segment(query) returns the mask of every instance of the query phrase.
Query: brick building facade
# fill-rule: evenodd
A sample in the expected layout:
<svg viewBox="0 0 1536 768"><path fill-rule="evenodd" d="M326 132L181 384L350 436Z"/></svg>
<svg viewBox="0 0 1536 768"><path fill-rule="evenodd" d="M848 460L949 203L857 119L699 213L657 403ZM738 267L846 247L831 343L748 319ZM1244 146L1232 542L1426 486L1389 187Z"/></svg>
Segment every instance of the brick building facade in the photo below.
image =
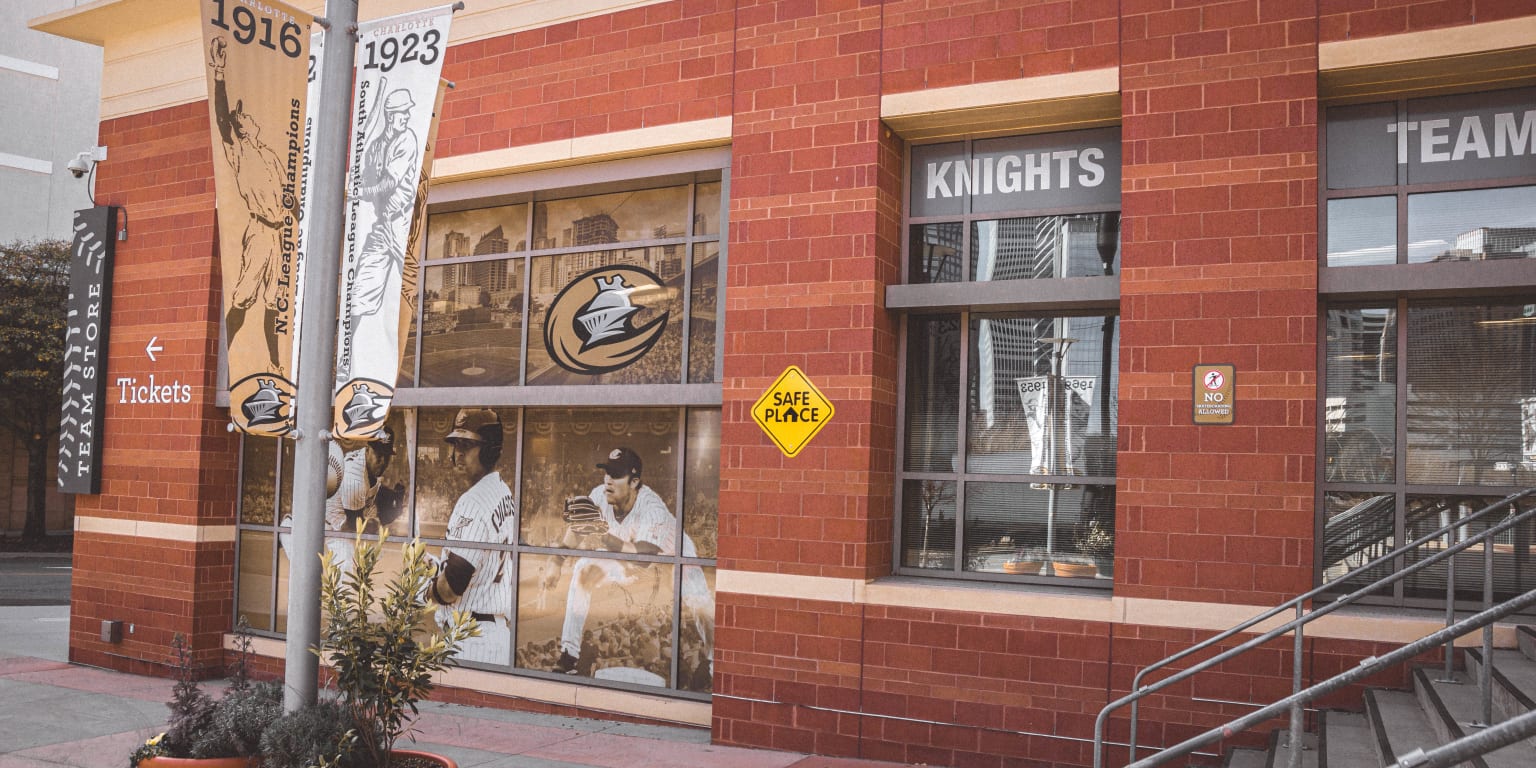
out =
<svg viewBox="0 0 1536 768"><path fill-rule="evenodd" d="M1093 720L1138 668L1331 578L1326 521L1377 497L1390 533L1410 529L1425 494L1495 498L1536 478L1520 454L1449 479L1420 467L1422 393L1433 364L1408 352L1471 337L1432 335L1436 308L1467 300L1496 322L1517 321L1536 287L1536 249L1420 258L1413 240L1394 238L1386 261L1351 267L1343 171L1329 175L1329 109L1377 102L1412 111L1448 94L1513 93L1510 148L1535 153L1536 2L989 0L674 0L542 5L484 0L457 18L443 76L457 83L444 104L430 214L684 184L693 194L720 183L722 223L647 248L718 249L715 297L689 305L696 326L719 317L713 374L685 374L616 401L541 399L531 379L499 393L401 395L428 422L430 407L654 406L659 392L693 440L693 420L718 418L712 683L704 696L475 667L450 673L451 697L709 726L715 742L944 765L1090 764ZM251 523L235 481L253 451L225 428L211 147L192 5L118 0L34 21L37 28L105 46L101 142L112 154L98 170L97 200L126 207L131 236L118 245L109 372L193 385L192 404L108 403L102 494L78 498L70 658L131 671L155 671L174 632L207 663L219 659L249 586L235 585L250 551L274 562L272 531L279 515ZM981 157L989 139L1074 140L1076 130L1117 129L1119 190L1095 203L1002 205L998 221L1026 220L1066 252L1098 225L1105 264L1016 283L981 278L981 170L950 225L913 209L915 152L943 144ZM1032 489L1034 467L1002 472L981 461L994 425L989 366L1023 365L1054 383L1070 362L1104 366L1093 396L1081 401L1104 444ZM1381 476L1333 474L1357 464L1326 424L1347 355L1333 346L1347 329L1398 345L1411 392L1385 417L1396 437L1374 458L1394 467ZM1172 743L1290 691L1289 639L1153 699L1143 710L1142 744ZM1305 679L1318 681L1437 621L1408 590L1383 599L1386 609L1326 622L1306 639ZM795 458L786 458L753 421L752 404L788 365L797 365L837 405L836 418ZM1416 197L1490 190L1513 199L1509 221L1466 219L1465 229L1536 227L1520 207L1536 173L1419 187L1412 177L1374 188L1412 218ZM1024 342L1058 347L1033 362L1003 360L1004 328L1102 329L1102 358L1072 358L1042 330ZM1191 369L1209 362L1234 370L1234 424L1193 425ZM1113 536L1112 559L1080 579L1050 569L1051 547L1090 564L1081 533L1093 518ZM943 462L922 465L915 414L937 413L959 425ZM930 560L928 519L913 494L938 487L949 539ZM969 259L956 280L915 267L919 252L953 252ZM1337 406L1408 389L1402 372L1353 387ZM1046 571L1009 569L1028 558L1015 540L1043 534ZM954 378L924 379L918 349L961 349L937 367ZM1000 494L1030 526L990 530ZM98 638L107 618L136 625L120 645ZM271 618L263 651L280 661L281 617ZM270 579L281 612L282 564L249 572ZM362 3L367 19L417 5ZM141 352L152 335L165 344L157 362Z"/></svg>

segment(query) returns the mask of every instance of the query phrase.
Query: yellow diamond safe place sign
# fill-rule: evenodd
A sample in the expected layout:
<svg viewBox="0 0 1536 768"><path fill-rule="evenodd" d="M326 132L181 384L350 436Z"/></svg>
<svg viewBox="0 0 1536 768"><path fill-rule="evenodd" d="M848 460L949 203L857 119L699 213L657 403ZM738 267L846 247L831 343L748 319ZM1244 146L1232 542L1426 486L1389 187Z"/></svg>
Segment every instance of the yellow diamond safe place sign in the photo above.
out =
<svg viewBox="0 0 1536 768"><path fill-rule="evenodd" d="M787 457L794 458L832 418L835 410L831 402L815 386L797 366L790 365L753 406L752 417Z"/></svg>

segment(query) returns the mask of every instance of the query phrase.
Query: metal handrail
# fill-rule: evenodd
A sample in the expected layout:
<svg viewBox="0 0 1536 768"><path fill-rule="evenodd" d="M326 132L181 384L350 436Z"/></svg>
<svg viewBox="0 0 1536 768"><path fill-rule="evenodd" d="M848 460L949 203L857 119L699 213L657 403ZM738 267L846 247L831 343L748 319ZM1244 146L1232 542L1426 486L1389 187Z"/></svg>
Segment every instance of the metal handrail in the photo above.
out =
<svg viewBox="0 0 1536 768"><path fill-rule="evenodd" d="M1536 604L1536 590L1532 590L1496 606L1482 611L1380 657L1369 657L1353 668L1238 719L1209 730L1129 765L1125 768L1152 768L1170 759L1188 754L1202 746L1233 735L1272 718L1295 706L1299 706L1352 684L1474 630L1485 627L1502 618ZM1299 744L1293 744L1291 752L1300 753Z"/></svg>
<svg viewBox="0 0 1536 768"><path fill-rule="evenodd" d="M1104 726L1109 713L1128 704L1132 706L1129 741L1129 759L1134 761L1137 746L1138 704L1140 699L1294 630L1296 646L1301 644L1302 627L1390 584L1456 555L1481 541L1492 538L1536 514L1536 507L1517 514L1479 533L1366 585L1305 614L1305 602L1347 581L1349 576L1381 566L1431 541L1454 533L1495 510L1511 505L1536 492L1536 488L1530 488L1510 495L1474 513L1451 522L1354 569L1333 583L1322 585L1263 612L1227 630L1144 668L1134 677L1129 694L1106 705L1096 718L1094 736L1094 768L1103 768ZM1297 618L1151 685L1143 686L1142 681L1147 674L1216 644L1292 608L1296 610ZM1299 674L1302 654L1298 646L1295 654L1294 689L1300 690ZM1292 735L1299 733L1300 708L1292 713Z"/></svg>
<svg viewBox="0 0 1536 768"><path fill-rule="evenodd" d="M1536 710L1533 710L1427 751L1420 748L1398 757L1390 768L1447 768L1461 764L1470 759L1515 743L1536 734Z"/></svg>

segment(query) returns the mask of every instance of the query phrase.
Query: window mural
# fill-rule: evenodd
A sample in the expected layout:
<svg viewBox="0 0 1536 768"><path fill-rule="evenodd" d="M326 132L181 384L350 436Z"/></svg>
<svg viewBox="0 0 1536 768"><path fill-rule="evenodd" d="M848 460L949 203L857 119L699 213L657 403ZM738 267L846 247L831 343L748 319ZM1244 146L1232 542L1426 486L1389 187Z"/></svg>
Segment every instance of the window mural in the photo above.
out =
<svg viewBox="0 0 1536 768"><path fill-rule="evenodd" d="M473 613L483 632L459 656L467 666L560 680L701 695L711 690L720 408L668 404L605 408L605 385L715 383L724 196L718 172L685 184L543 199L435 214L429 218L420 313L415 319L402 384L432 396L393 410L385 441L331 444L325 512L326 548L333 558L350 560L357 525L369 536L421 537L437 567L421 629L430 634L454 609ZM241 463L237 606L258 632L285 631L293 465L291 442L245 439ZM562 407L505 407L513 391L577 384L555 399Z"/></svg>

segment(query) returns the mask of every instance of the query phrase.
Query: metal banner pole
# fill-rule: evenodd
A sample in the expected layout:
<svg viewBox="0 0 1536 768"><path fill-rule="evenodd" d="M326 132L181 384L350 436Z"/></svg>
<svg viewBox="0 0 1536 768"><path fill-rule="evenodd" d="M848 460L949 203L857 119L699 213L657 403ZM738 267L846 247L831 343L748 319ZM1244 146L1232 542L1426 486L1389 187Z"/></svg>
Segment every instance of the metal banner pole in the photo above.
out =
<svg viewBox="0 0 1536 768"><path fill-rule="evenodd" d="M357 16L357 0L328 0L326 6L328 37L322 63L320 101L311 107L317 110L312 189L315 217L310 234L301 322L307 329L299 363L305 379L298 387L293 505L294 514L285 665L284 711L294 711L317 701L318 658L309 651L319 642L321 553L323 546L328 430L331 418L331 387L335 353L339 259L342 242L343 189L346 169L355 42L353 34Z"/></svg>

